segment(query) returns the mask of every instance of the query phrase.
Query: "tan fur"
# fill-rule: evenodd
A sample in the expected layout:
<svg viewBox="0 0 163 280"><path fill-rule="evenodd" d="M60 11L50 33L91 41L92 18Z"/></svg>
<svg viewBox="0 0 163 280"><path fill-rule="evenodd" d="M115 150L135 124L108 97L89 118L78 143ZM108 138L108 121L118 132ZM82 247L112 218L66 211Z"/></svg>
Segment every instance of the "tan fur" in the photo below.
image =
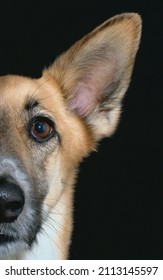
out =
<svg viewBox="0 0 163 280"><path fill-rule="evenodd" d="M118 15L107 21L76 43L65 53L58 57L52 66L44 70L42 77L39 79L34 79L17 76L6 76L0 78L0 107L10 127L12 134L12 143L9 139L6 144L4 144L4 150L7 154L16 155L23 164L24 169L32 182L39 172L38 165L42 164L49 187L48 191L35 189L36 193L40 191L42 196L44 196L43 204L47 207L49 213L56 212L56 223L60 223L58 237L55 241L60 249L59 258L64 259L68 257L68 251L71 237L72 227L73 199L73 187L75 183L77 167L83 158L96 149L97 142L102 138L110 135L114 132L118 122L121 109L121 105L122 99L128 87L133 67L135 56L139 45L141 30L141 21L139 16L133 13ZM28 115L24 111L25 102L31 98L37 99L39 107L33 110L39 110L39 114L50 116L54 121L61 140L60 144L55 140L54 148L50 148L50 152L46 152L46 147L40 151L24 131L25 123L28 122ZM6 142L5 135L1 135L0 139L2 143ZM50 139L46 145L50 145ZM57 213L62 217L58 218Z"/></svg>

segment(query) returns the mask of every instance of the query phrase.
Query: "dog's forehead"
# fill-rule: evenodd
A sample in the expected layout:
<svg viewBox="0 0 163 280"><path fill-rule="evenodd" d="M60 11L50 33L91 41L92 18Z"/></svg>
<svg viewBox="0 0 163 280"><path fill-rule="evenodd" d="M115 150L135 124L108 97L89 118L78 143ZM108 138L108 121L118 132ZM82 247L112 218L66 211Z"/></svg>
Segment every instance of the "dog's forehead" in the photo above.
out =
<svg viewBox="0 0 163 280"><path fill-rule="evenodd" d="M39 85L38 86L37 80L32 79L25 77L11 75L8 75L0 77L0 103L1 107L3 103L4 106L8 104L13 105L16 103L17 107L23 103L27 96L29 96L33 94L37 89Z"/></svg>
<svg viewBox="0 0 163 280"><path fill-rule="evenodd" d="M26 77L20 76L10 75L0 76L0 107L2 110L4 106L7 110L14 108L17 110L28 107L28 101L30 106L34 99L37 102L44 107L48 109L52 109L55 105L56 106L60 105L63 101L62 95L60 94L60 90L56 82L49 77L42 77L38 79L34 79Z"/></svg>

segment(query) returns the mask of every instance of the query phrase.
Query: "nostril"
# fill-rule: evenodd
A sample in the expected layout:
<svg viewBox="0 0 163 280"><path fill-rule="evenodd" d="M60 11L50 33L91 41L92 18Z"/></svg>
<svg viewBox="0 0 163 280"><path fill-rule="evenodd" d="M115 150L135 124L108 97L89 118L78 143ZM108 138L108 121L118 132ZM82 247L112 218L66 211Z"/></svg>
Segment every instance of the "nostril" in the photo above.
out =
<svg viewBox="0 0 163 280"><path fill-rule="evenodd" d="M12 222L18 218L23 209L25 201L24 194L20 187L18 185L5 181L0 180L0 222Z"/></svg>
<svg viewBox="0 0 163 280"><path fill-rule="evenodd" d="M6 203L6 210L10 210L13 211L21 209L21 208L23 204L23 202L21 201L14 201Z"/></svg>

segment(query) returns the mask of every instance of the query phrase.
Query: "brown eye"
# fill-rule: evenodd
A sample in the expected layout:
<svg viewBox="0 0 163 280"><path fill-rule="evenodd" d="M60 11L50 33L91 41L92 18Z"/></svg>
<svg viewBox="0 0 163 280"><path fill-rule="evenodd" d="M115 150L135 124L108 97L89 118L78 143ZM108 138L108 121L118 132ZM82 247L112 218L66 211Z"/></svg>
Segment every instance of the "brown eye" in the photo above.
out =
<svg viewBox="0 0 163 280"><path fill-rule="evenodd" d="M48 118L44 119L40 118L41 119L36 120L33 122L32 123L30 131L31 134L34 139L39 142L42 142L49 139L53 134L54 128L50 120L46 119Z"/></svg>

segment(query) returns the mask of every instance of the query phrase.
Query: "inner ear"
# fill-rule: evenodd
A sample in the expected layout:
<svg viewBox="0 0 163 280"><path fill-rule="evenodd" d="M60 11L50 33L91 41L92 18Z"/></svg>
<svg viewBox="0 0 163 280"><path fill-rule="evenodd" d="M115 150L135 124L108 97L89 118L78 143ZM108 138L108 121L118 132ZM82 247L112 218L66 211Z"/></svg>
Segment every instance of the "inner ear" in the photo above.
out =
<svg viewBox="0 0 163 280"><path fill-rule="evenodd" d="M116 60L115 58L109 59L108 57L108 61L106 65L106 60L105 62L101 61L94 62L94 67L91 68L86 71L80 79L79 77L77 82L76 80L76 85L75 85L73 97L68 98L68 102L70 110L75 111L79 116L84 117L90 114L96 107L99 104L112 92L113 88L114 81L114 77L116 70Z"/></svg>

